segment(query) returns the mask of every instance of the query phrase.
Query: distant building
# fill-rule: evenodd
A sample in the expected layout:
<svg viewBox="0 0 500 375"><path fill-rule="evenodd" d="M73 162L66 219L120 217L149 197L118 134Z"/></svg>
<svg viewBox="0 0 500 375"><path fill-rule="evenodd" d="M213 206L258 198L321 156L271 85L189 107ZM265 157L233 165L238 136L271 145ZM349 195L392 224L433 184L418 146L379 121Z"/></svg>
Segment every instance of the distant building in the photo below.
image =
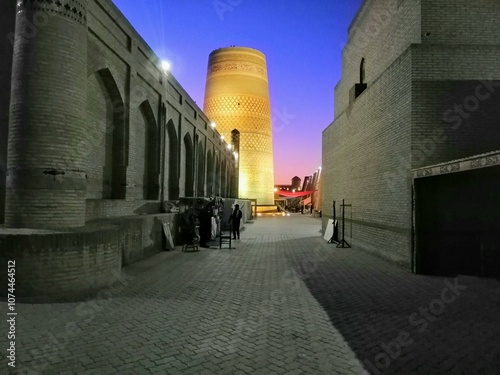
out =
<svg viewBox="0 0 500 375"><path fill-rule="evenodd" d="M332 217L332 202L351 204L346 210L352 245L380 255L416 272L444 275L468 274L479 275L499 275L500 213L500 105L500 27L500 1L454 2L437 0L390 1L365 1L349 28L348 41L342 56L343 76L335 88L335 121L323 131L323 225Z"/></svg>
<svg viewBox="0 0 500 375"><path fill-rule="evenodd" d="M274 187L275 192L278 191L282 191L297 192L302 190L301 184L301 180L298 176L294 176L291 180L291 184L275 184Z"/></svg>
<svg viewBox="0 0 500 375"><path fill-rule="evenodd" d="M291 185L293 189L300 190L301 188L301 180L298 176L294 176L292 179L292 181Z"/></svg>

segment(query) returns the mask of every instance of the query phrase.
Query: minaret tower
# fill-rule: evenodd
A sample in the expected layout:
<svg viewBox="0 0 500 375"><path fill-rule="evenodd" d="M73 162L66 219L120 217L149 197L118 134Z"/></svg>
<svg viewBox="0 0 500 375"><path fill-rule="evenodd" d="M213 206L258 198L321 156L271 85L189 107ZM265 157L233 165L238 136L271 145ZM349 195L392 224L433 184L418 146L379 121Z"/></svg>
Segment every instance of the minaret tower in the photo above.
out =
<svg viewBox="0 0 500 375"><path fill-rule="evenodd" d="M204 111L210 119L216 123L218 130L229 143L231 139L231 132L236 128L240 133L239 156L239 198L256 198L258 205L274 205L274 179L272 133L271 115L266 60L264 54L252 48L238 47L220 48L212 52L209 57L204 106Z"/></svg>

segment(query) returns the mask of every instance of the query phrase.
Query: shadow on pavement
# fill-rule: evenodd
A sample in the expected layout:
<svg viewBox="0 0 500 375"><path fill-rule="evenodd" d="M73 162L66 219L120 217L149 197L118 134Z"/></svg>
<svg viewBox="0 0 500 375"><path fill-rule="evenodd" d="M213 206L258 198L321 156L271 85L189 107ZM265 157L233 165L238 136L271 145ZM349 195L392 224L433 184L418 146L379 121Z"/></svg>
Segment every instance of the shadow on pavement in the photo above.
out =
<svg viewBox="0 0 500 375"><path fill-rule="evenodd" d="M333 246L326 249L328 255L318 252L308 257L291 256L294 268L312 294L328 315L332 325L341 333L365 368L365 375L392 374L396 375L413 374L431 375L460 374L468 375L477 374L500 374L500 287L497 281L465 277L453 279L415 275L374 256L355 249L338 249ZM324 243L317 245L325 249Z"/></svg>

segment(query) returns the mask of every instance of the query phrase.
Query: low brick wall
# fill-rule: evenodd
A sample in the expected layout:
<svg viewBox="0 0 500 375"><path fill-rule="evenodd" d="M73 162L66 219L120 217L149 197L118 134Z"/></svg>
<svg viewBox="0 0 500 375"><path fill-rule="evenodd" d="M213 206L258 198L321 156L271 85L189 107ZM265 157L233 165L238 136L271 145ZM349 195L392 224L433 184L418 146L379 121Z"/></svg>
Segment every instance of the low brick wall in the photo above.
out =
<svg viewBox="0 0 500 375"><path fill-rule="evenodd" d="M123 239L122 264L125 266L137 261L148 257L156 253L167 249L165 237L163 233L163 223L170 223L171 232L175 243L177 238L178 226L177 214L155 214L153 215L138 215L125 217L102 219L89 222L91 225L108 224L116 225L123 229Z"/></svg>
<svg viewBox="0 0 500 375"><path fill-rule="evenodd" d="M43 301L50 300L69 300L78 299L90 294L108 285L120 275L123 231L117 226L105 226L103 227L82 228L80 232L51 233L47 234L40 233L32 234L24 232L18 233L0 234L0 271L1 297L7 297L7 263L10 259L15 261L15 295L18 302L26 298Z"/></svg>
<svg viewBox="0 0 500 375"><path fill-rule="evenodd" d="M153 214L161 213L161 204L157 201L136 200L130 201L116 199L86 199L86 221L94 220L102 218L121 217L132 215Z"/></svg>
<svg viewBox="0 0 500 375"><path fill-rule="evenodd" d="M17 301L35 302L72 301L84 299L120 279L122 267L167 249L161 223L171 223L171 231L175 242L178 225L177 214L157 214L105 219L88 222L85 227L62 231L19 229L0 229L0 298L7 298L7 265L9 260L15 260L15 295Z"/></svg>

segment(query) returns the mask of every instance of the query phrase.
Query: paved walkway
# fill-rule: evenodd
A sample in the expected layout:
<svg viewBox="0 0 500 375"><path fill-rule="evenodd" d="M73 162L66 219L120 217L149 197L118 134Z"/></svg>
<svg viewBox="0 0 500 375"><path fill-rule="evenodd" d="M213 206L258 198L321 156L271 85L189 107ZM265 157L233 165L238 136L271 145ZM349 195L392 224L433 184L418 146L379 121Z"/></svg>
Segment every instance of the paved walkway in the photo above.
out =
<svg viewBox="0 0 500 375"><path fill-rule="evenodd" d="M319 234L320 220L298 214L287 217L265 217L247 225L234 249L204 249L198 253L165 252L126 268L126 277L91 301L79 303L43 304L17 304L17 368L10 373L25 374L351 374L357 375L404 374L440 375L449 374L500 374L500 288L497 282L469 278L449 279L414 275L380 259L355 249L338 249L326 243ZM0 373L6 369L6 321L2 318ZM6 303L0 303L1 311L6 312Z"/></svg>

